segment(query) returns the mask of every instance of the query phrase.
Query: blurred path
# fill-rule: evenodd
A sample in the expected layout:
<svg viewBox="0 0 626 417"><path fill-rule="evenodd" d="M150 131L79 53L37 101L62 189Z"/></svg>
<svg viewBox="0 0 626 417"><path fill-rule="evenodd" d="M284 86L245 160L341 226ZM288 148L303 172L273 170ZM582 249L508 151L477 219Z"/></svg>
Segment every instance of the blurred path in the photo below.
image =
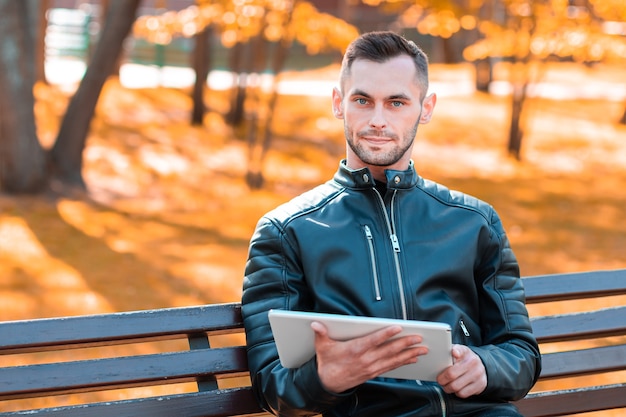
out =
<svg viewBox="0 0 626 417"><path fill-rule="evenodd" d="M626 77L603 77L600 72L588 68L576 72L576 77L548 75L544 81L533 84L528 88L531 96L562 100L589 99L601 99L613 101L626 101ZM193 84L194 74L193 69L180 67L159 67L127 63L121 66L120 77L121 84L129 88L148 88L160 86L174 88L187 88ZM431 90L442 96L466 96L475 93L473 77L470 66L458 66L459 70L450 71L445 69L438 73L438 68L445 68L445 65L432 65ZM287 76L279 83L279 92L283 95L330 96L332 88L336 86L336 74L328 72L328 75L315 80L291 79ZM82 61L67 59L56 59L46 61L46 73L49 81L53 84L59 85L71 91L81 79L85 70L85 65ZM223 90L232 87L233 77L228 71L212 71L208 79L208 86L214 90ZM496 95L507 95L510 91L510 85L504 81L494 81L491 85L491 92ZM270 89L271 75L264 74L250 81ZM580 79L582 74L584 81Z"/></svg>

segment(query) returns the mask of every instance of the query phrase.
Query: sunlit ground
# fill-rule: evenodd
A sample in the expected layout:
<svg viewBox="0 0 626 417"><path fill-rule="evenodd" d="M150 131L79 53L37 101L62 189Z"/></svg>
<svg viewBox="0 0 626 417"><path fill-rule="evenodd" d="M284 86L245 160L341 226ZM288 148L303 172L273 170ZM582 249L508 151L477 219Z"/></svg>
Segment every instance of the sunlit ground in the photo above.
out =
<svg viewBox="0 0 626 417"><path fill-rule="evenodd" d="M239 301L248 241L258 218L269 209L331 176L344 152L342 125L331 115L329 95L337 68L316 71L316 89L325 88L327 94L281 96L274 129L276 135L264 164L267 186L261 191L250 191L244 181L248 156L244 129L231 129L220 116L228 110L227 91L219 89L207 91L206 101L210 111L202 127L191 127L188 122L191 104L187 91L170 88L125 88L110 80L102 94L85 153L85 174L90 194L73 198L0 196L0 320L20 319ZM563 92L582 85L578 100L554 100L538 96L530 99L522 162L507 158L505 150L509 103L507 95L472 94L466 90L472 82L467 67L433 67L433 91L441 93L432 123L420 127L414 156L420 174L489 201L499 211L525 275L598 269L626 268L626 126L616 124L624 109L624 100L589 98L595 84L597 96L624 91L626 76L620 68L591 70L567 66L548 75ZM66 88L36 86L39 136L46 145L52 144L67 102ZM626 297L587 302L579 309L625 304ZM532 314L541 314L562 309L561 305L531 307ZM284 84L311 78L311 74L290 74ZM615 382L624 380L624 374L611 376Z"/></svg>

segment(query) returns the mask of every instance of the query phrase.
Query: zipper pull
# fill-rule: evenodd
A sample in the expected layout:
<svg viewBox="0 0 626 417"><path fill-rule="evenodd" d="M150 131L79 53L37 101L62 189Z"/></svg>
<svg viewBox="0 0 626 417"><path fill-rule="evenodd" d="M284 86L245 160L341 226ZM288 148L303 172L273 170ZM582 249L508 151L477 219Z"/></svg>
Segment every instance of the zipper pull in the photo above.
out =
<svg viewBox="0 0 626 417"><path fill-rule="evenodd" d="M396 235L395 234L391 234L390 237L394 251L397 253L401 252L400 251L400 247L398 239Z"/></svg>
<svg viewBox="0 0 626 417"><path fill-rule="evenodd" d="M368 225L365 225L364 227L364 231L367 239L369 240L373 240L373 236L370 229Z"/></svg>
<svg viewBox="0 0 626 417"><path fill-rule="evenodd" d="M470 334L466 326L465 325L464 321L461 319L459 322L459 324L465 336L468 337L470 336Z"/></svg>

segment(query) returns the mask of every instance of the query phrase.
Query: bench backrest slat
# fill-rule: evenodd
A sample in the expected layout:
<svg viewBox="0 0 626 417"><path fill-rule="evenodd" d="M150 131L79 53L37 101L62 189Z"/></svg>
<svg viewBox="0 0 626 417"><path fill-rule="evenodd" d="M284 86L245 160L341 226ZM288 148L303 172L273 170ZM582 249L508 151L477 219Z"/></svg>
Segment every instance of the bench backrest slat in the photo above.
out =
<svg viewBox="0 0 626 417"><path fill-rule="evenodd" d="M245 375L247 371L247 361L245 347L210 349L125 357L58 363L32 365L16 367L0 368L0 386L4 387L0 395L0 400L26 398L40 396L88 392L100 390L104 387L110 389L169 384L193 381L199 376L228 375Z"/></svg>
<svg viewBox="0 0 626 417"><path fill-rule="evenodd" d="M215 391L209 391L149 398L92 404L59 408L49 408L37 411L36 415L43 417L169 417L224 417L241 415L250 416L257 416L266 415L258 406L250 387ZM2 417L19 417L33 416L32 411L1 413Z"/></svg>
<svg viewBox="0 0 626 417"><path fill-rule="evenodd" d="M553 392L541 393L530 396L516 404L522 414L526 417L541 417L564 416L581 413L613 409L617 409L626 407L626 383L608 386L580 389L575 389L564 392L552 393Z"/></svg>
<svg viewBox="0 0 626 417"><path fill-rule="evenodd" d="M595 271L561 274L546 275L526 277L523 280L526 296L526 302L530 304L542 302L592 298L616 295L626 294L626 269L618 270Z"/></svg>
<svg viewBox="0 0 626 417"><path fill-rule="evenodd" d="M542 357L542 366L541 379L547 379L568 377L607 372L626 370L626 345L614 345L594 348L543 354Z"/></svg>
<svg viewBox="0 0 626 417"><path fill-rule="evenodd" d="M0 354L36 352L55 350L62 348L102 346L132 342L141 339L145 341L164 340L175 338L181 335L199 333L210 331L215 334L241 331L242 323L239 303L224 304L140 311L59 318L28 320L0 323Z"/></svg>
<svg viewBox="0 0 626 417"><path fill-rule="evenodd" d="M535 317L531 320L534 334L540 343L564 341L606 337L626 334L626 306L621 306L593 311L552 316Z"/></svg>

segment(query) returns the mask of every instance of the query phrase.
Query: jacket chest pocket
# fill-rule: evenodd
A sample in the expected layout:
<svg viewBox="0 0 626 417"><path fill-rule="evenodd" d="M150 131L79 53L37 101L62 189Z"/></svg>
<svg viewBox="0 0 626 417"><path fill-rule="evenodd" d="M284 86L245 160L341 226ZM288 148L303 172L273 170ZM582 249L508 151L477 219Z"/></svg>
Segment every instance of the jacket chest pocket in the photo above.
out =
<svg viewBox="0 0 626 417"><path fill-rule="evenodd" d="M378 301L382 300L382 297L380 289L380 277L378 271L378 265L376 261L376 252L374 242L374 236L372 233L372 231L368 225L363 225L363 233L367 247L367 255L370 263L371 275L372 282L374 291L374 299Z"/></svg>

